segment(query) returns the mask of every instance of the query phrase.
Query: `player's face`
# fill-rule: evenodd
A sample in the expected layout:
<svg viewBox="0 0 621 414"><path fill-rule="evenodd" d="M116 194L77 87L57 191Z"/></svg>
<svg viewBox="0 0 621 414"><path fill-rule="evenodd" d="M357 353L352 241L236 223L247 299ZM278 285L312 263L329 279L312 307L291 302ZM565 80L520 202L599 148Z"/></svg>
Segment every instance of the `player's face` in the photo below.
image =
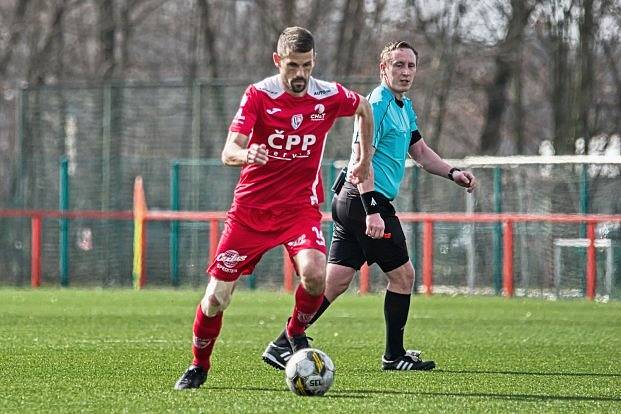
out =
<svg viewBox="0 0 621 414"><path fill-rule="evenodd" d="M303 53L295 53L291 52L284 56L280 56L275 52L273 56L274 62L279 70L281 79L286 88L290 90L293 94L300 95L305 93L311 73L315 63L314 58L314 51L313 50Z"/></svg>
<svg viewBox="0 0 621 414"><path fill-rule="evenodd" d="M380 64L380 69L382 74L382 78L388 87L394 92L400 94L408 91L411 87L416 73L417 65L417 59L413 51L407 48L392 50L389 61Z"/></svg>

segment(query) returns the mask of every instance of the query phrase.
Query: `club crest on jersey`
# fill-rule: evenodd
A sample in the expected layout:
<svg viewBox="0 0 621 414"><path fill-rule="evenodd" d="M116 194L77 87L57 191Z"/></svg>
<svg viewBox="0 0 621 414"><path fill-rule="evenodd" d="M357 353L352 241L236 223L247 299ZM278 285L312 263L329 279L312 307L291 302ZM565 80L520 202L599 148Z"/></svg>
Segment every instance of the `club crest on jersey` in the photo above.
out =
<svg viewBox="0 0 621 414"><path fill-rule="evenodd" d="M303 120L303 115L301 114L296 114L291 117L291 124L293 128L297 130L301 125Z"/></svg>

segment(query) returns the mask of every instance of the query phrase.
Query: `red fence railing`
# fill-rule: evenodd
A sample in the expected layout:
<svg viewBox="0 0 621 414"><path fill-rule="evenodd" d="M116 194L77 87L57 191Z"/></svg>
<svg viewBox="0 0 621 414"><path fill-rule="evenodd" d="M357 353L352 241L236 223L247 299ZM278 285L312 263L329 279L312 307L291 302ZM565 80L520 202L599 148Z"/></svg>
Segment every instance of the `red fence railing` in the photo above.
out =
<svg viewBox="0 0 621 414"><path fill-rule="evenodd" d="M566 214L544 215L539 214L489 213L460 214L454 213L402 213L398 215L404 223L415 222L423 223L422 235L423 243L423 258L422 262L423 284L424 293L431 296L433 287L433 228L435 223L442 222L465 223L503 223L503 294L508 297L513 296L513 223L536 222L586 224L587 247L586 256L586 297L593 300L595 296L597 271L596 267L595 226L602 222L621 222L621 215L582 215ZM135 217L131 211L104 211L82 210L66 211L44 210L0 210L0 217L27 217L31 219L31 287L40 287L41 264L42 219L84 219L107 220L131 220ZM147 221L200 221L211 222L209 257L213 259L219 236L219 223L225 219L225 212L153 211L149 210L143 219ZM293 269L286 252L284 252L283 265L283 288L289 292L293 289ZM361 269L360 291L365 294L368 290L369 280L368 266ZM331 221L331 216L324 212L323 221Z"/></svg>

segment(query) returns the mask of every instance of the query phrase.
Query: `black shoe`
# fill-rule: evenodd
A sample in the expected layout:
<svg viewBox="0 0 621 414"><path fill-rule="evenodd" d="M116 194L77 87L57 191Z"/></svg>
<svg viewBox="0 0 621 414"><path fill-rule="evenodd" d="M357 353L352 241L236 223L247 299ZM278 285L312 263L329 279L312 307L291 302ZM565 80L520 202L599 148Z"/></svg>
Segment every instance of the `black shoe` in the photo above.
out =
<svg viewBox="0 0 621 414"><path fill-rule="evenodd" d="M176 383L174 387L177 390L187 389L198 388L204 383L207 377L207 372L202 367L198 366L191 365L179 379Z"/></svg>
<svg viewBox="0 0 621 414"><path fill-rule="evenodd" d="M286 366L287 361L292 357L293 351L288 341L286 346L280 346L274 342L271 342L267 347L262 355L263 361L275 368L280 370L284 370Z"/></svg>
<svg viewBox="0 0 621 414"><path fill-rule="evenodd" d="M432 370L436 366L434 361L423 361L420 357L422 351L408 350L403 356L391 361L382 357L382 370L400 370L404 371L411 370Z"/></svg>
<svg viewBox="0 0 621 414"><path fill-rule="evenodd" d="M294 353L302 349L305 349L310 348L309 340L313 340L311 339L313 338L307 337L305 333L302 333L301 335L289 337L287 334L287 338L290 344L291 348L293 352Z"/></svg>

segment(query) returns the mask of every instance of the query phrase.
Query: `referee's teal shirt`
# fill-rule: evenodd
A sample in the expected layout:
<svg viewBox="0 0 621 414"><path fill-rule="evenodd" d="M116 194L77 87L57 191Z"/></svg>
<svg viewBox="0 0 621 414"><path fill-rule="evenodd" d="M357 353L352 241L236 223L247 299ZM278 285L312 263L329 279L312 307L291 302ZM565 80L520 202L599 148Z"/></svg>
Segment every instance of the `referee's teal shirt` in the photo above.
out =
<svg viewBox="0 0 621 414"><path fill-rule="evenodd" d="M405 161L408 156L408 151L413 131L418 131L417 117L412 105L412 101L408 97L403 97L403 107L399 106L394 95L383 82L373 90L368 98L372 108L374 121L374 133L373 144L375 151L372 162L374 171L374 189L391 200L395 199L398 194L401 181L405 171ZM353 136L353 143L358 143L358 135L357 126L355 126ZM350 162L350 171L354 160L353 153Z"/></svg>

